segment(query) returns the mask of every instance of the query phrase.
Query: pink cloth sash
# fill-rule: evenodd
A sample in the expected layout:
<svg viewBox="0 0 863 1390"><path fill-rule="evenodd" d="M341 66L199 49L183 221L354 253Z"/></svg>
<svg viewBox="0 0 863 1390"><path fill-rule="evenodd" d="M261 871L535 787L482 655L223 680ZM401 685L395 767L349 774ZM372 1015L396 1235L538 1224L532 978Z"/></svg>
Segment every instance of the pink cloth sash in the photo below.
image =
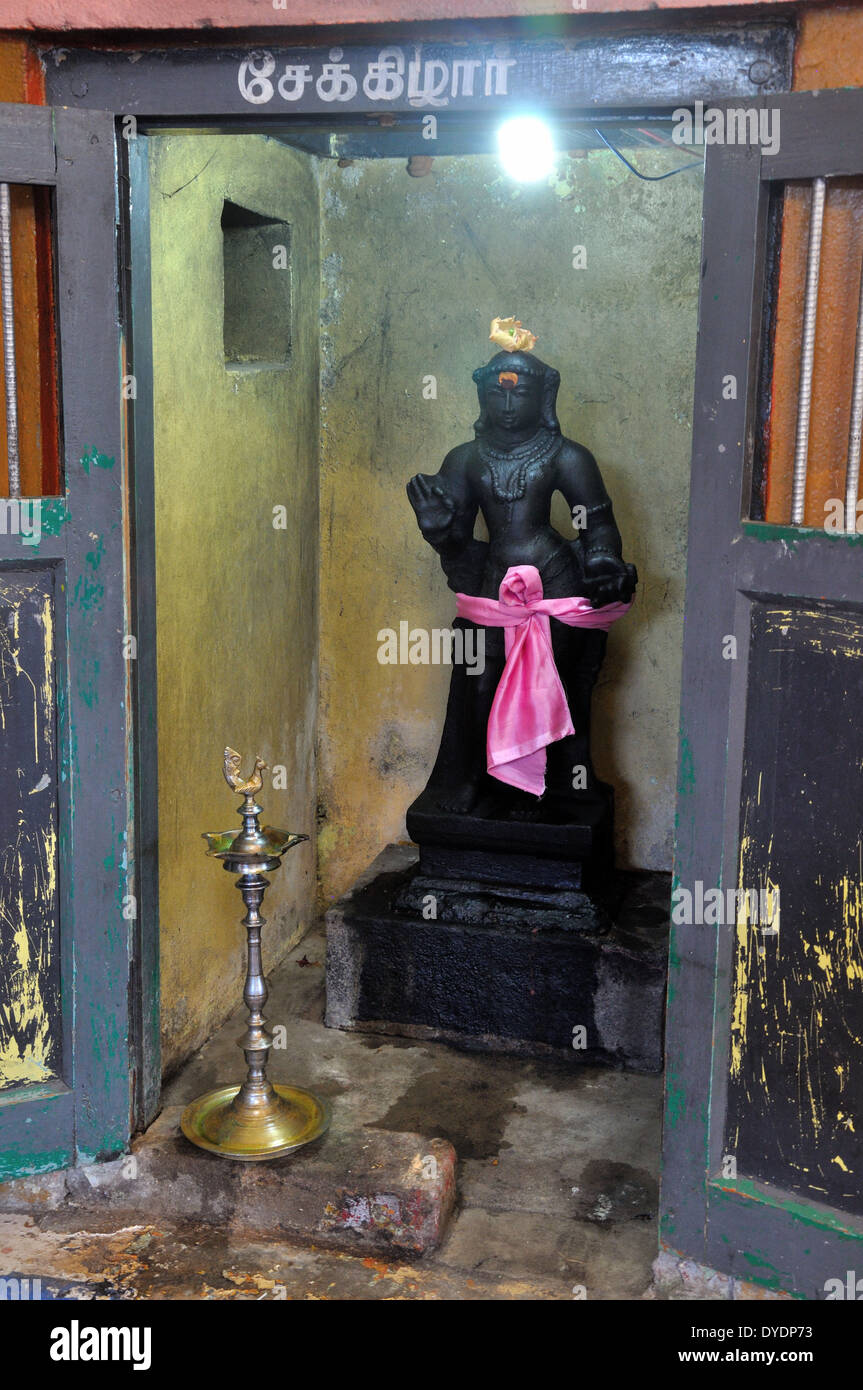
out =
<svg viewBox="0 0 863 1390"><path fill-rule="evenodd" d="M550 616L571 626L606 630L630 609L631 603L614 602L594 609L585 596L545 600L539 570L529 564L509 568L501 583L498 600L457 593L457 614L482 625L504 627L506 662L496 690L488 722L487 743L488 774L505 783L540 797L545 792L546 746L575 733L563 687L554 659L550 628Z"/></svg>

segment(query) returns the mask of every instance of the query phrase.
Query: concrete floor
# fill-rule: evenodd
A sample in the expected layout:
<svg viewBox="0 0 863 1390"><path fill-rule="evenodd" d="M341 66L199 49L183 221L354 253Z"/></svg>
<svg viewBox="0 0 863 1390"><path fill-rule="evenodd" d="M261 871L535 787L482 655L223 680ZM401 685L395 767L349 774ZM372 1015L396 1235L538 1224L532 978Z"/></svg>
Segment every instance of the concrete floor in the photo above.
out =
<svg viewBox="0 0 863 1390"><path fill-rule="evenodd" d="M34 1217L0 1216L0 1253L4 1267L54 1280L58 1294L77 1283L82 1297L221 1299L445 1299L506 1300L637 1299L651 1296L651 1264L657 1252L657 1180L660 1142L661 1078L585 1068L576 1064L459 1052L443 1045L327 1030L323 1025L325 940L316 934L306 938L271 978L267 1017L271 1029L285 1028L286 1048L273 1052L272 1077L306 1086L329 1098L342 1123L379 1130L410 1131L451 1141L458 1156L458 1201L441 1248L419 1261L400 1263L229 1235L218 1227L142 1223L119 1229L107 1212L82 1224L62 1209ZM236 1044L245 1014L241 1007L164 1090L164 1105L182 1104L217 1084L240 1078L243 1061Z"/></svg>

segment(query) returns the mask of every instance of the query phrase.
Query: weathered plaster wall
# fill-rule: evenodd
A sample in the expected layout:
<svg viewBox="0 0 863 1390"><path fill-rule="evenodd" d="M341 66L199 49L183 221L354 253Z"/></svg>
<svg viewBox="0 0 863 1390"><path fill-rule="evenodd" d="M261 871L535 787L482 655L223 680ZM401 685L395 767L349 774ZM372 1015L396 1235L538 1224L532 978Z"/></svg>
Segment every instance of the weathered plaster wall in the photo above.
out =
<svg viewBox="0 0 863 1390"><path fill-rule="evenodd" d="M430 176L410 179L401 160L322 166L322 587L320 797L325 814L319 838L320 873L327 901L342 892L386 842L405 837L404 810L423 785L437 749L448 683L447 668L379 665L376 632L406 619L411 626L448 627L455 608L435 554L421 539L404 488L414 472L435 472L448 449L471 437L478 406L470 371L490 356L489 323L494 314L515 313L539 335L538 354L562 371L559 410L563 431L594 450L614 501L627 555L638 567L642 585L636 609L613 633L596 701L597 768L617 787L619 847L622 863L660 869L670 865L677 736L689 458L700 235L701 177L690 173L655 184L639 182L609 152L564 160L559 178L537 189L507 181L493 157L436 160ZM648 173L668 169L667 155L638 157ZM423 377L437 377L437 400L423 399ZM575 245L586 247L586 269L572 268ZM559 497L555 521L566 533L569 513Z"/></svg>
<svg viewBox="0 0 863 1390"><path fill-rule="evenodd" d="M205 859L201 832L237 824L238 797L229 791L220 772L225 743L243 752L247 770L255 754L287 769L287 789L274 789L269 778L263 796L267 822L314 834L314 733L317 692L318 217L316 184L307 160L262 136L154 138L151 177L157 542L161 966L164 1065L168 1071L204 1039L238 1002L243 974L242 904L219 864ZM223 360L222 200L292 224L292 271L273 269L273 275L293 274L293 355L288 369L227 370ZM293 849L267 892L264 966L271 968L309 925L315 885L312 843ZM273 507L287 507L287 529L273 527Z"/></svg>

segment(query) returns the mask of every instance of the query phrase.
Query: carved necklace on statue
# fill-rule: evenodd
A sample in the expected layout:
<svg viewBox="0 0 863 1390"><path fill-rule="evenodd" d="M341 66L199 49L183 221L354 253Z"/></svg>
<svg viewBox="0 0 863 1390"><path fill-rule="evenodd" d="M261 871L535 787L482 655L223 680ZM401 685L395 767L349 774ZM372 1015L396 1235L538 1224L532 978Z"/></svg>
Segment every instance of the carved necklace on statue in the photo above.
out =
<svg viewBox="0 0 863 1390"><path fill-rule="evenodd" d="M510 450L497 449L487 439L480 437L477 442L480 457L485 467L495 499L503 503L517 501L525 496L529 472L538 472L554 458L562 444L562 438L542 427L531 439Z"/></svg>

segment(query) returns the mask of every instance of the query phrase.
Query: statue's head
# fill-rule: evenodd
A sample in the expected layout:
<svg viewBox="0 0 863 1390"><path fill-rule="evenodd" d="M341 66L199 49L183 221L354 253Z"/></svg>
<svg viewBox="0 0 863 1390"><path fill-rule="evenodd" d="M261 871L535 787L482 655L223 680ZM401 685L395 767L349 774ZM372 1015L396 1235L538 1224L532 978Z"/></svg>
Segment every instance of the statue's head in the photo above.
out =
<svg viewBox="0 0 863 1390"><path fill-rule="evenodd" d="M474 426L476 434L481 435L491 429L502 432L522 433L542 426L556 435L561 432L556 413L556 400L560 382L559 373L529 352L500 351L484 366L475 370L472 375L477 387L480 409L480 415Z"/></svg>

